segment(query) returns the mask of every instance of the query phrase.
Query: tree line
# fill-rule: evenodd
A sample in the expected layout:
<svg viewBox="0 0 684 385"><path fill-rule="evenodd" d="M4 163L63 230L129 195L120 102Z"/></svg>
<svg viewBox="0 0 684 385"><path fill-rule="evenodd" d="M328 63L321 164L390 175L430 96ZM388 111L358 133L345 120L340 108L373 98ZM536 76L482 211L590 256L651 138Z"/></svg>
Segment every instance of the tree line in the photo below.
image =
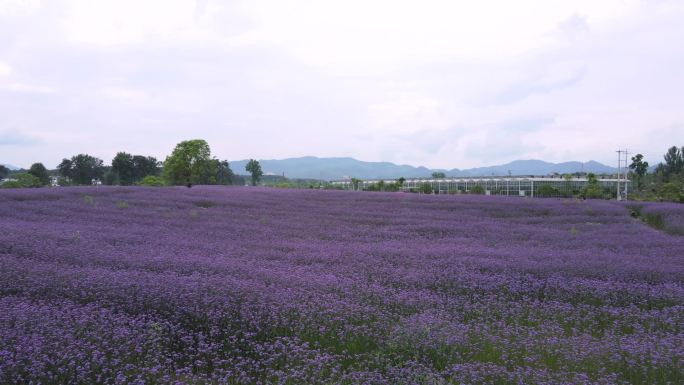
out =
<svg viewBox="0 0 684 385"><path fill-rule="evenodd" d="M94 183L100 183L108 185L139 185L148 186L181 185L191 186L199 184L220 185L245 185L245 178L232 172L228 160L220 160L212 156L208 142L200 139L179 142L170 155L162 162L151 156L136 155L125 152L118 152L112 160L110 165L105 165L101 159L87 154L79 154L64 159L56 166L56 170L51 172L41 163L34 163L28 171L13 173L4 166L0 165L0 180L11 175L11 180L4 182L1 186L6 188L19 187L39 187L51 184L51 176L58 177L58 185L90 185ZM258 184L263 174L258 160L251 159L248 163L245 171L249 172L252 186Z"/></svg>
<svg viewBox="0 0 684 385"><path fill-rule="evenodd" d="M41 163L35 163L27 170L13 172L0 164L0 180L11 175L11 180L3 182L0 187L39 187L49 185L52 177L58 177L59 185L89 185L96 181L109 185L145 185L149 186L209 184L231 185L245 185L245 177L236 174L231 170L228 161L212 157L209 145L205 140L197 139L179 142L162 163L154 157L118 152L109 165L105 165L101 159L87 154L79 154L62 160L55 170L49 170ZM652 200L684 201L684 147L671 146L665 153L662 161L649 173L650 166L642 154L637 154L630 159L629 172L633 183L632 197L637 199ZM258 184L263 176L260 164L257 160L251 159L244 168L250 175L249 179L252 185ZM401 189L405 178L400 178L392 183L381 183L364 188L371 191L397 191ZM586 191L579 192L588 197L602 197L607 195L590 176ZM435 178L445 178L444 172L436 172L431 175ZM359 179L352 178L354 189L358 189ZM428 185L421 188L428 193Z"/></svg>
<svg viewBox="0 0 684 385"><path fill-rule="evenodd" d="M650 200L657 200L678 201L684 203L684 147L671 146L666 152L663 157L663 161L658 163L651 174L649 172L650 164L643 160L643 154L638 154L631 158L632 162L629 166L631 176L636 183L633 197L637 199Z"/></svg>

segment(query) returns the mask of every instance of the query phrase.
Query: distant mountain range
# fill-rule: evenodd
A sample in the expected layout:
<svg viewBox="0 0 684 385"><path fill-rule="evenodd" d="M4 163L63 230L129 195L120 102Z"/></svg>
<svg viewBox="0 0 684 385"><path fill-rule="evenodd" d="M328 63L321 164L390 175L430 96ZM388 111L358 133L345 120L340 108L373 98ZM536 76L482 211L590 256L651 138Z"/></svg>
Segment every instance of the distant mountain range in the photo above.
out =
<svg viewBox="0 0 684 385"><path fill-rule="evenodd" d="M12 164L6 164L0 163L0 165L4 165L6 167L11 170L19 170L20 168L16 166L10 165Z"/></svg>
<svg viewBox="0 0 684 385"><path fill-rule="evenodd" d="M366 162L347 157L320 158L311 156L278 160L259 160L262 170L266 174L284 175L289 178L304 178L328 180L337 180L349 177L353 177L361 179L379 179L383 178L392 179L402 177L409 178L428 177L434 172L444 172L447 177L481 176L502 176L511 175L546 175L556 173L592 172L599 174L616 172L616 168L604 165L596 161L552 163L539 160L518 160L501 165L463 169L432 169L407 165L399 165L388 162ZM245 174L245 167L248 160L230 162L231 169L238 174Z"/></svg>

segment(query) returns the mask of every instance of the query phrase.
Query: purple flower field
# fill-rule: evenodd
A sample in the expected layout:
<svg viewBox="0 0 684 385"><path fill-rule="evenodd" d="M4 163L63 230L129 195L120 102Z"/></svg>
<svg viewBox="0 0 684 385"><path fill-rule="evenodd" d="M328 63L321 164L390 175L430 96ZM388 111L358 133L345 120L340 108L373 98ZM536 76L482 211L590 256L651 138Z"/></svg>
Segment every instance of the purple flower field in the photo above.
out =
<svg viewBox="0 0 684 385"><path fill-rule="evenodd" d="M0 384L402 384L684 384L684 236L655 229L630 215L629 208L616 202L467 196L434 196L410 194L244 188L200 187L191 188L72 188L0 191ZM675 222L684 217L681 213L666 217Z"/></svg>

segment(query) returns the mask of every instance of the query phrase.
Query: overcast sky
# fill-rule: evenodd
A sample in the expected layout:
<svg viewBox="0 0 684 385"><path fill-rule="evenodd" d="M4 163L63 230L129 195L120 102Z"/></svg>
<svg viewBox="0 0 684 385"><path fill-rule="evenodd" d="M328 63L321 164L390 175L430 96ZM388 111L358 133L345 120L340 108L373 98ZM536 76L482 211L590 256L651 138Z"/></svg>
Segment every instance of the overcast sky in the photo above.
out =
<svg viewBox="0 0 684 385"><path fill-rule="evenodd" d="M218 158L232 160L248 158L269 159L303 156L351 156L359 159L446 168L464 168L532 158L550 161L597 160L614 166L618 147L645 154L648 161L659 162L668 146L684 144L684 1L668 0L411 1L389 0L300 1L82 0L0 0L0 162L27 167L38 160L52 169L62 158L85 152L109 162L118 150L164 158L179 140L205 138Z"/></svg>

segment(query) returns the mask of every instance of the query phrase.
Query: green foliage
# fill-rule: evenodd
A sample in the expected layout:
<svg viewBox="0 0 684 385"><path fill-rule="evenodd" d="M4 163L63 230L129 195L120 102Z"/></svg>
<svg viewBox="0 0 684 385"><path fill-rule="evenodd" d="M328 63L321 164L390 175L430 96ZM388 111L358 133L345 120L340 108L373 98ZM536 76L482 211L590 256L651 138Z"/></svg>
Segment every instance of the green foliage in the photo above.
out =
<svg viewBox="0 0 684 385"><path fill-rule="evenodd" d="M12 180L10 181L5 181L4 183L0 184L0 188L7 188L5 189L14 188L25 188L19 182Z"/></svg>
<svg viewBox="0 0 684 385"><path fill-rule="evenodd" d="M68 184L72 176L72 160L64 158L61 162L57 167L59 173L62 177L64 181L65 184Z"/></svg>
<svg viewBox="0 0 684 385"><path fill-rule="evenodd" d="M472 194L484 194L485 192L485 188L482 186L478 184L477 184L473 186L472 186L469 191Z"/></svg>
<svg viewBox="0 0 684 385"><path fill-rule="evenodd" d="M261 167L258 161L254 159L250 159L245 168L247 172L251 173L251 182L252 186L255 186L258 182L263 174Z"/></svg>
<svg viewBox="0 0 684 385"><path fill-rule="evenodd" d="M122 200L122 201L117 202L117 208L122 209L127 209L129 206L127 202Z"/></svg>
<svg viewBox="0 0 684 385"><path fill-rule="evenodd" d="M84 195L82 199L83 199L84 203L89 204L87 205L92 205L94 202L93 197L88 195Z"/></svg>
<svg viewBox="0 0 684 385"><path fill-rule="evenodd" d="M112 165L111 172L112 170L114 184L129 185L133 184L133 155L123 152L118 152L112 161ZM109 180L105 181L109 183Z"/></svg>
<svg viewBox="0 0 684 385"><path fill-rule="evenodd" d="M27 173L19 173L12 176L13 181L7 181L0 185L0 187L5 188L28 188L41 187L42 185L41 181L35 176L31 174Z"/></svg>
<svg viewBox="0 0 684 385"><path fill-rule="evenodd" d="M659 192L660 197L665 200L672 201L680 201L684 195L684 192L680 186L676 183L672 182L669 182L662 185Z"/></svg>
<svg viewBox="0 0 684 385"><path fill-rule="evenodd" d="M426 182L419 185L418 191L421 193L426 194L432 194L433 192L432 186L431 184Z"/></svg>
<svg viewBox="0 0 684 385"><path fill-rule="evenodd" d="M432 178L437 179L445 178L445 173L443 172L434 172L431 174Z"/></svg>
<svg viewBox="0 0 684 385"><path fill-rule="evenodd" d="M133 180L137 182L141 180L146 176L150 175L155 176L159 176L160 172L160 163L155 157L138 155L134 155L132 159L133 161Z"/></svg>
<svg viewBox="0 0 684 385"><path fill-rule="evenodd" d="M160 187L165 185L164 179L161 178L161 177L149 175L145 177L141 180L141 181L137 183L137 185L142 186L147 186Z"/></svg>
<svg viewBox="0 0 684 385"><path fill-rule="evenodd" d="M215 171L215 163L211 158L211 154L209 146L207 142L200 139L184 141L177 144L171 155L167 157L164 163L163 177L169 184L174 185L197 184L212 184L216 182Z"/></svg>
<svg viewBox="0 0 684 385"><path fill-rule="evenodd" d="M93 179L102 179L104 172L103 162L99 158L93 157L87 154L80 154L68 159L63 159L61 163L57 167L60 173L65 179L68 182L79 185L91 185Z"/></svg>
<svg viewBox="0 0 684 385"><path fill-rule="evenodd" d="M649 166L648 162L643 161L643 154L637 154L631 158L632 162L629 167L634 173L636 177L637 181L637 189L641 190L642 184L642 178L646 175Z"/></svg>
<svg viewBox="0 0 684 385"><path fill-rule="evenodd" d="M663 230L665 227L665 223L663 219L661 214L657 213L647 213L642 216L643 221L652 227L659 230Z"/></svg>
<svg viewBox="0 0 684 385"><path fill-rule="evenodd" d="M0 179L6 178L8 174L9 176L9 171L10 171L6 166L2 165L0 165Z"/></svg>
<svg viewBox="0 0 684 385"><path fill-rule="evenodd" d="M592 198L596 199L599 198L603 198L604 194L603 190L599 184L596 175L590 172L587 176L587 185L583 188L582 193L586 198Z"/></svg>
<svg viewBox="0 0 684 385"><path fill-rule="evenodd" d="M549 197L558 196L560 195L560 191L549 184L542 184L536 189L535 196L544 197Z"/></svg>
<svg viewBox="0 0 684 385"><path fill-rule="evenodd" d="M216 173L216 183L222 185L228 185L233 184L235 178L234 174L230 168L227 160L220 161L217 159L213 160Z"/></svg>
<svg viewBox="0 0 684 385"><path fill-rule="evenodd" d="M664 156L665 163L664 166L664 171L666 178L673 174L681 173L684 169L684 147L680 148L673 146L669 148Z"/></svg>
<svg viewBox="0 0 684 385"><path fill-rule="evenodd" d="M354 191L359 189L359 185L361 181L360 179L355 178L351 178L351 183Z"/></svg>
<svg viewBox="0 0 684 385"><path fill-rule="evenodd" d="M35 163L30 166L28 173L36 177L40 182L41 186L47 186L50 182L50 178L47 171L46 167L41 163Z"/></svg>

